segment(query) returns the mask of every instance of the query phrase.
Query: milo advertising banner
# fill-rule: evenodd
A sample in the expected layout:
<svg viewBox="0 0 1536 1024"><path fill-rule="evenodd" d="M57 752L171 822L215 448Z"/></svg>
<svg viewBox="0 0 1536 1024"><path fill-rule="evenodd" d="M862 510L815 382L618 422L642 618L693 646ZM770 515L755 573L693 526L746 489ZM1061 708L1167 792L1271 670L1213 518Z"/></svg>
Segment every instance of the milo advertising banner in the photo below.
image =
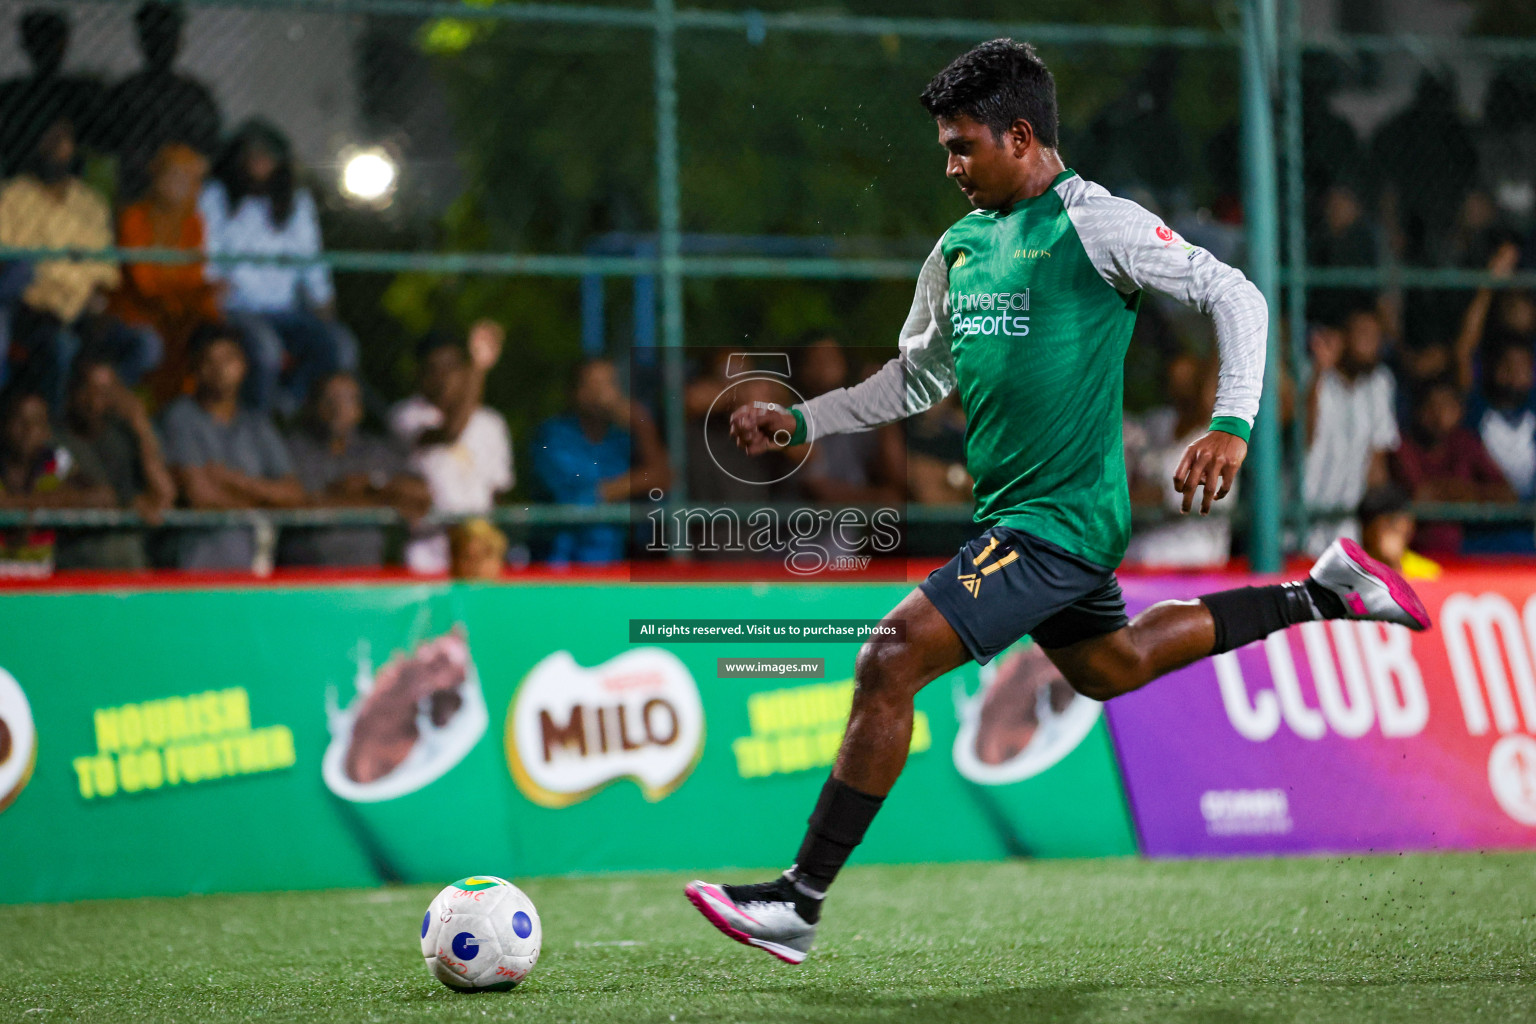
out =
<svg viewBox="0 0 1536 1024"><path fill-rule="evenodd" d="M1188 856L1248 853L1536 847L1536 575L1524 570L1451 571L1435 582L1414 583L1436 625L1426 634L1374 623L1308 623L1209 661L1202 662L1106 705L1145 853ZM1226 577L1208 580L1184 578L1175 587L1155 579L1129 579L1124 587L1133 609L1161 599L1235 585Z"/></svg>
<svg viewBox="0 0 1536 1024"><path fill-rule="evenodd" d="M742 632L702 638L630 623L876 620L906 592L905 585L523 585L443 584L23 594L0 599L0 902L214 891L350 886L390 880L433 882L485 872L514 877L596 870L764 868L789 860L836 751L848 709L857 644L826 630L797 639ZM1100 705L1076 696L1027 640L983 670L970 665L920 694L908 768L858 856L864 863L1132 853L1136 846ZM803 678L727 672L722 658L804 660Z"/></svg>

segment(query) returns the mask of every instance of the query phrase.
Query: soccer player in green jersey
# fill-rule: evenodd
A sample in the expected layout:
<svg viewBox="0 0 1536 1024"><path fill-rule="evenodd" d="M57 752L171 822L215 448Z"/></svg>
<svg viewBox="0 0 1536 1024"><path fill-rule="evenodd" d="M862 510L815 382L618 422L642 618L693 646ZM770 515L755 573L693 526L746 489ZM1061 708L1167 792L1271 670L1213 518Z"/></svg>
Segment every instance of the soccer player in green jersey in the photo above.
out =
<svg viewBox="0 0 1536 1024"><path fill-rule="evenodd" d="M914 302L900 337L900 355L867 380L786 410L759 404L735 410L731 432L751 455L835 433L866 430L921 412L957 389L967 416L966 456L982 533L897 605L887 620L904 624L904 641L865 645L856 660L853 705L840 750L792 867L772 882L747 885L689 884L686 895L721 932L794 964L805 960L826 892L900 775L910 745L914 695L929 682L972 659L984 664L1027 633L1076 690L1104 702L1197 660L1245 645L1294 623L1323 618L1373 619L1421 630L1431 625L1422 603L1400 576L1348 540L1335 541L1303 580L1158 603L1129 620L1114 572L1128 546L1130 514L1121 429L1124 356L1142 294L1153 289L1194 307L1213 318L1221 367L1210 430L1189 446L1173 477L1188 514L1197 502L1202 515L1228 493L1247 453L1249 430L1259 407L1269 319L1265 299L1242 273L1185 241L1149 212L1066 169L1057 151L1058 114L1053 77L1029 45L999 38L964 53L934 78L921 96L947 152L947 173L975 208L943 234L919 274Z"/></svg>

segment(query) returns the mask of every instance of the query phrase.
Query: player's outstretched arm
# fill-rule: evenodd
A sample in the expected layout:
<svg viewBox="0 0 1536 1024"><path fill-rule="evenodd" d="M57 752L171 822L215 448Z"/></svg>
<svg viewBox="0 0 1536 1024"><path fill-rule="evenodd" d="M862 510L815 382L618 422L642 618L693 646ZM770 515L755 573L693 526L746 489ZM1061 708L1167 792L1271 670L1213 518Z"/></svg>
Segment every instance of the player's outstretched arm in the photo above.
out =
<svg viewBox="0 0 1536 1024"><path fill-rule="evenodd" d="M750 454L759 454L772 448L811 442L822 435L866 431L918 414L943 399L954 388L956 379L949 344L951 326L948 302L948 269L940 242L930 254L920 271L913 302L899 339L900 353L867 379L850 388L833 389L789 410L742 407L732 414L731 431L738 444Z"/></svg>

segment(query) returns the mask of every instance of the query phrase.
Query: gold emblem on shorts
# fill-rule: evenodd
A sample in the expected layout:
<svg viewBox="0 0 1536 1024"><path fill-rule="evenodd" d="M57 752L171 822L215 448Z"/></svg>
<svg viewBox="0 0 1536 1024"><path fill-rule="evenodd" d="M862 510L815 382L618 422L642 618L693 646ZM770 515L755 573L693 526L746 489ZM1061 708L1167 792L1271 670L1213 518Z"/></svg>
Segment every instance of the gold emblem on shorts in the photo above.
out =
<svg viewBox="0 0 1536 1024"><path fill-rule="evenodd" d="M1015 550L1010 551L988 565L982 567L982 563L988 561L1000 543L1000 539L994 536L987 546L972 558L973 566L979 567L979 573L957 573L958 581L972 594L973 598L979 598L980 578L996 572L1018 560L1020 554Z"/></svg>

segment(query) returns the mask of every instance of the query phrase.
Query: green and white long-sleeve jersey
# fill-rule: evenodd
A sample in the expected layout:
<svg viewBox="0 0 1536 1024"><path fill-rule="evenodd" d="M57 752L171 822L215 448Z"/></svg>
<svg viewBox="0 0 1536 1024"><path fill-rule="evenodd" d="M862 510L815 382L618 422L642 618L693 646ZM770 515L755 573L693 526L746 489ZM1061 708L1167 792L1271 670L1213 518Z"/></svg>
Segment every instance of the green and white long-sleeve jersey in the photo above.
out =
<svg viewBox="0 0 1536 1024"><path fill-rule="evenodd" d="M976 522L1023 529L1108 568L1119 565L1129 540L1130 510L1121 428L1124 358L1143 290L1152 289L1200 310L1214 319L1221 367L1212 428L1247 438L1260 401L1269 313L1263 296L1240 272L1189 244L1148 211L1067 170L1044 193L1004 211L974 211L949 228L925 262L900 340L900 355L860 385L827 393L796 407L808 438L869 429L922 412L957 387L968 421L965 457L975 484Z"/></svg>

